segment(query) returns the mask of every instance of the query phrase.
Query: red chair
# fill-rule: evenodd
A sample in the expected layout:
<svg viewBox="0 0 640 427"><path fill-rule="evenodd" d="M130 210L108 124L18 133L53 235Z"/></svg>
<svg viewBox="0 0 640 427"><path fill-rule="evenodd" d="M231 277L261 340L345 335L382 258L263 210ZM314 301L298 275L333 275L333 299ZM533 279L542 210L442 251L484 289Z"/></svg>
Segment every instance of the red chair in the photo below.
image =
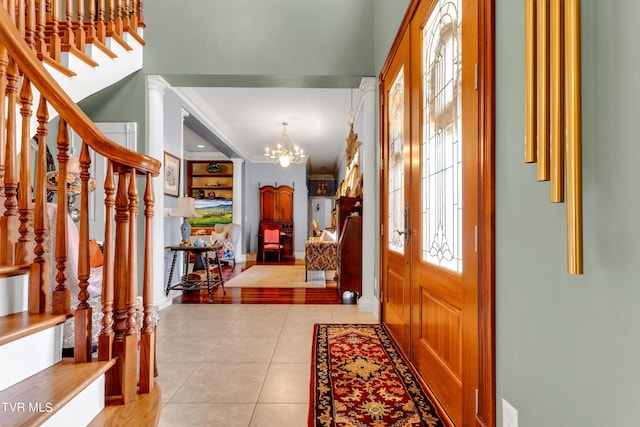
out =
<svg viewBox="0 0 640 427"><path fill-rule="evenodd" d="M283 246L280 242L280 236L281 232L279 228L265 228L263 231L263 244L262 248L263 264L265 260L265 254L267 251L272 252L278 252L278 264L280 261L280 256Z"/></svg>

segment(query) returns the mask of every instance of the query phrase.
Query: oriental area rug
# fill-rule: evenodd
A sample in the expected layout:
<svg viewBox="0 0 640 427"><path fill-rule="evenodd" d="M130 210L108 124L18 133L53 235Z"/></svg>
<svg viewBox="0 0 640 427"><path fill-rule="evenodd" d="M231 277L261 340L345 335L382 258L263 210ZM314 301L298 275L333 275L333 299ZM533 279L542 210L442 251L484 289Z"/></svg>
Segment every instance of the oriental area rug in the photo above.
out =
<svg viewBox="0 0 640 427"><path fill-rule="evenodd" d="M323 271L309 271L306 283L305 280L305 265L253 265L238 275L225 282L225 288L240 287L275 288L326 288L325 275Z"/></svg>
<svg viewBox="0 0 640 427"><path fill-rule="evenodd" d="M427 396L415 374L382 325L374 324L315 324L314 336L309 421L309 427L358 426L392 427L419 426L444 426L434 406Z"/></svg>

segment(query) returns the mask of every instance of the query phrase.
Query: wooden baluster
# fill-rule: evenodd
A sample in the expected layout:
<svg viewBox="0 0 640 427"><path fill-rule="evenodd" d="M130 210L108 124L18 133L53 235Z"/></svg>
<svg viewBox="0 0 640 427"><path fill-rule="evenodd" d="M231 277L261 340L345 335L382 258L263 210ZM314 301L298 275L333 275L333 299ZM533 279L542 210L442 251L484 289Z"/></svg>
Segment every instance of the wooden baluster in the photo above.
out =
<svg viewBox="0 0 640 427"><path fill-rule="evenodd" d="M107 27L107 23L105 21L105 0L99 0L98 7L98 17L96 25L96 36L100 42L104 44L106 40Z"/></svg>
<svg viewBox="0 0 640 427"><path fill-rule="evenodd" d="M31 49L35 49L36 44L35 43L36 19L36 11L35 0L27 0L26 9L26 19L25 36L25 40Z"/></svg>
<svg viewBox="0 0 640 427"><path fill-rule="evenodd" d="M145 27L145 25L143 17L143 0L138 0L137 15L137 19L138 27Z"/></svg>
<svg viewBox="0 0 640 427"><path fill-rule="evenodd" d="M137 277L137 232L138 200L138 196L136 176L136 170L132 169L130 173L128 193L129 201L129 222L128 251L129 257L128 280L127 300L126 301L128 315L126 335L136 334L136 309L137 287L138 278Z"/></svg>
<svg viewBox="0 0 640 427"><path fill-rule="evenodd" d="M0 118L5 118L6 105L5 100L7 92L8 79L7 72L9 62L7 48L2 44L0 44ZM6 134L4 130L0 130L0 189L4 188L5 177L6 151ZM4 262L8 248L8 231L7 224L2 222L0 218L0 262ZM3 0L3 7L7 9L7 4L6 0Z"/></svg>
<svg viewBox="0 0 640 427"><path fill-rule="evenodd" d="M129 30L134 33L137 33L138 23L137 2L136 0L131 0L129 12L130 22Z"/></svg>
<svg viewBox="0 0 640 427"><path fill-rule="evenodd" d="M25 21L26 17L25 8L25 4L24 0L19 0L17 4L16 13L16 22L18 30L24 39L25 37Z"/></svg>
<svg viewBox="0 0 640 427"><path fill-rule="evenodd" d="M128 277L127 267L128 267L126 246L128 237L128 225L129 215L127 197L127 174L122 167L118 165L118 179L115 203L115 236L114 259L114 308L113 312L114 330L113 356L116 360L116 366L111 370L112 374L107 380L107 396L122 395L125 349L125 335L127 316L125 302Z"/></svg>
<svg viewBox="0 0 640 427"><path fill-rule="evenodd" d="M113 34L117 33L116 23L115 19L116 17L115 0L109 0L109 19L107 23L107 35L110 36Z"/></svg>
<svg viewBox="0 0 640 427"><path fill-rule="evenodd" d="M80 167L81 190L80 196L79 240L78 263L78 278L79 282L78 305L74 315L75 320L74 329L74 359L76 363L82 363L91 361L92 349L92 308L87 302L89 295L87 288L90 274L89 255L89 217L88 213L89 205L89 180L90 178L89 169L91 162L87 144L83 142L79 159Z"/></svg>
<svg viewBox="0 0 640 427"><path fill-rule="evenodd" d="M36 115L39 124L37 131L38 151L35 186L34 231L35 236L34 261L31 267L29 285L29 313L44 313L49 307L50 301L49 292L50 264L45 254L44 244L48 226L46 214L46 139L48 132L47 126L48 120L48 110L45 98L41 95ZM39 294L39 298L30 298Z"/></svg>
<svg viewBox="0 0 640 427"><path fill-rule="evenodd" d="M123 32L122 6L122 0L116 0L116 7L114 25L114 30L117 35L122 36Z"/></svg>
<svg viewBox="0 0 640 427"><path fill-rule="evenodd" d="M152 221L154 214L154 210L155 198L153 193L152 180L152 175L147 173L144 199L145 205L145 237L144 260L143 285L143 304L144 310L140 349L140 384L139 388L141 393L148 393L152 390L154 383L153 379L154 375L155 359L155 325L152 318L153 288L153 232Z"/></svg>
<svg viewBox="0 0 640 427"><path fill-rule="evenodd" d="M38 59L42 61L44 57L47 53L47 42L45 33L46 15L46 0L38 0L37 17L36 48Z"/></svg>
<svg viewBox="0 0 640 427"><path fill-rule="evenodd" d="M58 0L50 0L50 18L47 19L47 22L52 22L52 33L50 37L49 44L49 55L52 59L56 61L60 61L61 49L61 40L59 30L58 4Z"/></svg>
<svg viewBox="0 0 640 427"><path fill-rule="evenodd" d="M66 177L67 175L67 166L69 158L68 152L69 146L66 120L60 118L57 140L58 155L57 156L59 166L58 177L58 200L57 204L56 239L55 243L56 247L55 253L57 274L56 279L57 285L53 292L52 308L53 314L68 314L71 312L70 305L70 291L66 285L66 277L64 272L67 259L67 213L68 205Z"/></svg>
<svg viewBox="0 0 640 427"><path fill-rule="evenodd" d="M19 72L16 62L11 58L9 58L7 70L7 84L6 88L7 96L7 113L5 125L6 134L5 143L5 174L4 179L5 201L4 205L6 209L4 215L0 220L0 227L3 231L7 245L0 247L0 261L11 266L14 262L14 250L15 238L10 235L10 230L18 230L17 215L17 165L16 167L17 157L16 132L17 131L16 114L16 107L18 95L18 88ZM15 10L15 1L9 0L9 10ZM15 24L15 14L11 14L13 24Z"/></svg>
<svg viewBox="0 0 640 427"><path fill-rule="evenodd" d="M31 175L30 153L31 149L30 144L30 127L32 112L33 96L29 79L25 76L23 79L22 86L20 93L20 112L22 120L21 146L19 182L24 184L18 186L19 195L18 202L19 221L20 221L18 242L16 248L16 264L23 264L27 262L29 237L29 221L32 211L32 195L31 186L29 183L33 182Z"/></svg>
<svg viewBox="0 0 640 427"><path fill-rule="evenodd" d="M105 230L103 252L103 271L102 294L103 317L102 322L102 328L99 340L98 359L102 361L110 360L112 356L114 335L113 322L114 282L113 240L112 233L113 211L115 200L114 196L115 188L113 177L113 165L110 160L108 163L104 186L105 198Z"/></svg>
<svg viewBox="0 0 640 427"><path fill-rule="evenodd" d="M7 68L9 64L9 55L5 46L0 42L0 121L4 126L5 106L4 100L7 94ZM5 154L6 135L4 129L0 129L0 188L4 188ZM2 245L6 244L6 238L0 239ZM3 0L3 7L7 9L7 1Z"/></svg>
<svg viewBox="0 0 640 427"><path fill-rule="evenodd" d="M77 11L78 21L75 27L75 45L80 51L84 53L86 38L85 26L84 1L82 0L77 2Z"/></svg>
<svg viewBox="0 0 640 427"><path fill-rule="evenodd" d="M131 22L129 14L130 14L129 7L129 0L121 0L123 1L122 8L122 16L123 28L123 32L129 31Z"/></svg>
<svg viewBox="0 0 640 427"><path fill-rule="evenodd" d="M65 46L75 46L75 40L73 26L73 0L66 0L66 27L64 31L63 38L63 42Z"/></svg>
<svg viewBox="0 0 640 427"><path fill-rule="evenodd" d="M126 307L127 315L126 328L124 340L124 351L122 389L122 399L125 404L132 401L136 398L137 390L137 354L138 350L137 339L136 310L137 285L138 281L137 276L137 233L138 193L136 183L136 170L132 168L129 174L128 201L129 214L128 235L128 279L122 287L126 286Z"/></svg>
<svg viewBox="0 0 640 427"><path fill-rule="evenodd" d="M90 1L88 11L88 24L86 27L86 34L87 40L93 41L97 37L96 26L96 20L95 22L96 14L96 5L95 1Z"/></svg>

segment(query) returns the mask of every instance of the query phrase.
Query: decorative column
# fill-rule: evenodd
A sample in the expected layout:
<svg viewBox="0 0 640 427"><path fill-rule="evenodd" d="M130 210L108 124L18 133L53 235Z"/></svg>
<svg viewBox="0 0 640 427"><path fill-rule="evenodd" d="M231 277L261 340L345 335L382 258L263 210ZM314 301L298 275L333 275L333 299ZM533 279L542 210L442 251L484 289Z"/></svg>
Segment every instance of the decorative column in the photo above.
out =
<svg viewBox="0 0 640 427"><path fill-rule="evenodd" d="M162 161L164 152L164 92L171 86L160 76L151 75L147 77L148 91L148 126L147 151L150 156ZM154 234L153 259L153 270L157 272L166 271L164 250L165 242L164 235L165 219L163 175L165 170L161 167L161 176L153 179L153 190L156 200L155 204L156 208L152 221ZM171 304L171 300L166 297L164 292L165 274L154 274L153 293L153 306L155 310L160 310Z"/></svg>
<svg viewBox="0 0 640 427"><path fill-rule="evenodd" d="M246 259L244 245L244 237L246 234L244 223L242 202L243 184L242 178L243 174L244 159L232 158L233 166L233 203L232 208L233 222L240 225L243 228L235 250L235 256L236 262L244 262Z"/></svg>
<svg viewBox="0 0 640 427"><path fill-rule="evenodd" d="M191 195L186 193L186 163L184 157L185 152L184 149L184 120L191 114L183 108L181 110L180 135L180 151L182 159L183 164L180 170L180 178L179 182L180 184L180 188L178 188L178 194L184 193L181 195L186 197Z"/></svg>
<svg viewBox="0 0 640 427"><path fill-rule="evenodd" d="M363 230L378 230L376 219L379 206L376 201L376 194L375 182L378 176L376 169L376 150L375 129L376 123L375 106L376 80L372 77L364 77L361 82L359 89L361 100L359 107L361 109L362 125L360 138L362 142L360 163L364 177L363 186L363 199L362 204ZM379 259L376 244L377 233L364 232L362 238L362 295L358 300L359 310L367 312L372 312L376 318L379 318L379 293L377 276Z"/></svg>

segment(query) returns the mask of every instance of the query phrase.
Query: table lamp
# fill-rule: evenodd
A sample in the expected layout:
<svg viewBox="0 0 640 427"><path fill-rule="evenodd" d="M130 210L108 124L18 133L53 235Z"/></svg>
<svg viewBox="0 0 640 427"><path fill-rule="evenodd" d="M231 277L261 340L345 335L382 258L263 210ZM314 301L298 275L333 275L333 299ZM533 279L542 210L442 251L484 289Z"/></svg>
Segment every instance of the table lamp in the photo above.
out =
<svg viewBox="0 0 640 427"><path fill-rule="evenodd" d="M191 234L191 225L188 221L188 218L196 217L200 217L203 215L198 214L195 209L195 199L191 197L179 197L177 203L176 209L170 212L168 216L179 217L183 217L184 219L181 228L182 242L181 240L180 246L192 246L189 238Z"/></svg>

